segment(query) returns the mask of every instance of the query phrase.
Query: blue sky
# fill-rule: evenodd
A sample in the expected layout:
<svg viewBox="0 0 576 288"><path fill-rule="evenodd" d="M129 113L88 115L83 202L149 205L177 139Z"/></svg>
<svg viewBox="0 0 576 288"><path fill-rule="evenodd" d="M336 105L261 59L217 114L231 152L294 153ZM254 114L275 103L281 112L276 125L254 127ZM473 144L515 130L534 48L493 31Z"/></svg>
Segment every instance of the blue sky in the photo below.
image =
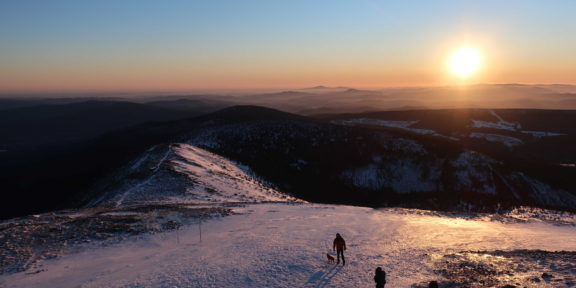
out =
<svg viewBox="0 0 576 288"><path fill-rule="evenodd" d="M0 90L48 90L173 89L255 87L286 87L317 84L368 86L408 85L439 85L450 83L443 64L450 53L463 44L478 47L486 60L483 71L475 80L481 82L568 82L576 73L576 36L576 1L383 1L370 0L350 1L221 1L106 1L60 1L0 0Z"/></svg>

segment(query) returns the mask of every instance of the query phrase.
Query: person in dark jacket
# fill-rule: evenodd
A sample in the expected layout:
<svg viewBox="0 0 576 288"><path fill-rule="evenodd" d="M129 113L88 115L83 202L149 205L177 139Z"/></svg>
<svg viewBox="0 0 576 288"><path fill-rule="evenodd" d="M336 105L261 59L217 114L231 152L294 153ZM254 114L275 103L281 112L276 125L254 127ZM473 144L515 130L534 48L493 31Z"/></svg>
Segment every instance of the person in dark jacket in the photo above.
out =
<svg viewBox="0 0 576 288"><path fill-rule="evenodd" d="M386 274L384 270L380 267L377 267L375 271L374 281L376 282L376 288L384 288L384 287L386 283Z"/></svg>
<svg viewBox="0 0 576 288"><path fill-rule="evenodd" d="M345 261L344 254L343 254L346 249L346 245L345 241L339 233L337 233L333 243L333 250L337 252L337 264L341 263L340 262L340 256L342 259L343 266L345 265Z"/></svg>

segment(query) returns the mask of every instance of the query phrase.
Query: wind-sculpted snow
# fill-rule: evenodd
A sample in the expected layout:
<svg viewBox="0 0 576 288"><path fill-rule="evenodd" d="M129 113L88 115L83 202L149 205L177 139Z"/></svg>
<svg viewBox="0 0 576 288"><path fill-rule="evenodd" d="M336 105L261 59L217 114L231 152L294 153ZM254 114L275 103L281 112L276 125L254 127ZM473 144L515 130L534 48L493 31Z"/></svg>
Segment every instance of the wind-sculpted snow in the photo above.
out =
<svg viewBox="0 0 576 288"><path fill-rule="evenodd" d="M174 203L208 203L241 202L284 201L300 201L277 191L269 184L257 178L248 167L240 165L206 150L186 144L172 144L168 146L157 147L148 151L130 165L131 169L125 169L127 174L117 175L120 187L107 192L103 198L93 204L122 206L155 202Z"/></svg>
<svg viewBox="0 0 576 288"><path fill-rule="evenodd" d="M519 222L494 221L505 216L492 214L462 215L400 209L375 209L345 206L319 205L256 204L243 206L229 206L233 215L205 220L186 224L175 230L129 238L119 243L98 248L97 242L81 252L38 262L34 270L0 276L0 286L8 288L31 287L160 287L164 288L207 287L373 287L374 268L381 266L387 273L387 287L427 287L428 281L439 281L441 287L502 287L574 287L576 280L574 273L576 256L576 224L569 215L567 224L556 224L536 219ZM326 253L331 253L331 240L338 231L347 242L346 266L327 264Z"/></svg>

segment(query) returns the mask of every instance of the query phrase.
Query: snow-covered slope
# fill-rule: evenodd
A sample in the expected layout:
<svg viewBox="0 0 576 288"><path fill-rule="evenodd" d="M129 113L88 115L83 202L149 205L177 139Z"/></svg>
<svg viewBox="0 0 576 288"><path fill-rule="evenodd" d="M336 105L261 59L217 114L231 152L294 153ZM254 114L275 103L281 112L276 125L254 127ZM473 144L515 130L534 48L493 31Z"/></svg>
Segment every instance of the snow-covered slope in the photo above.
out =
<svg viewBox="0 0 576 288"><path fill-rule="evenodd" d="M487 141L500 143L507 147L511 147L523 145L524 143L523 141L517 138L513 137L496 134L474 132L469 134L469 137L474 138L483 139Z"/></svg>
<svg viewBox="0 0 576 288"><path fill-rule="evenodd" d="M174 131L169 136L161 137L162 143L176 143L171 145L157 144L127 166L125 162L136 154L117 162L116 173L100 173L110 176L93 189L93 193L85 197L91 204L128 205L152 201L159 201L205 203L227 201L284 201L284 197L274 192L279 191L313 202L374 206L401 206L437 209L470 209L495 211L502 206L529 205L573 209L576 205L576 199L570 175L574 174L558 164L563 171L554 172L547 167L554 162L537 159L529 155L543 155L530 135L519 132L499 129L469 128L470 120L492 121L516 123L515 112L497 111L428 111L367 113L364 117L346 114L327 121L304 117L261 107L239 106L187 121L153 126L133 134L146 135L164 131ZM415 133L412 128L421 130L430 128L444 137L426 133ZM523 123L521 127L535 131L540 127ZM558 157L562 163L573 163L572 158ZM510 147L497 144L506 140ZM450 140L445 137L457 137L458 141ZM376 119L379 115L391 119ZM149 146L142 145L140 152Z"/></svg>
<svg viewBox="0 0 576 288"><path fill-rule="evenodd" d="M386 209L379 210L347 206L315 205L257 204L232 208L238 214L201 222L201 227L194 223L175 231L135 238L107 247L90 246L85 251L40 263L36 271L32 271L0 276L0 285L7 288L26 287L123 287L127 288L144 287L177 288L192 287L373 287L372 277L376 267L382 266L388 275L388 287L423 287L428 281L438 280L442 287L463 287L463 283L454 286L454 272L462 271L469 280L480 276L485 283L499 283L498 287L508 284L531 287L571 287L576 281L574 274L573 252L559 252L551 256L540 250L557 251L576 251L576 223L559 225L542 222L511 222L490 220L489 216L472 218L436 214L418 210ZM346 267L326 263L326 255L336 232L341 233L347 242ZM543 271L554 278L542 278ZM475 283L467 287L487 287Z"/></svg>
<svg viewBox="0 0 576 288"><path fill-rule="evenodd" d="M346 170L341 176L350 185L374 191L384 191L391 190L399 194L408 195L412 193L433 193L438 191L447 190L463 193L474 193L499 196L503 199L523 199L543 205L561 207L576 207L576 196L564 190L554 188L542 182L532 178L520 172L511 172L503 169L503 163L487 156L473 151L465 151L449 162L444 159L433 159L425 163L418 159L389 159L382 161L381 157L373 157L371 163L357 168ZM443 180L447 173L442 169L451 171L452 176L455 180L450 187Z"/></svg>
<svg viewBox="0 0 576 288"><path fill-rule="evenodd" d="M167 203L213 203L236 202L289 201L300 201L277 191L270 185L257 178L248 167L239 164L200 148L186 144L172 144L167 146L158 146L150 148L146 153L134 161L119 174L114 175L115 179L107 179L102 182L116 182L116 187L108 190L104 195L92 203L92 205L121 206L158 202Z"/></svg>
<svg viewBox="0 0 576 288"><path fill-rule="evenodd" d="M335 124L348 125L354 126L355 125L365 125L380 126L385 127L394 128L418 134L428 135L437 137L441 137L457 141L458 139L453 137L449 137L442 135L435 131L429 129L425 129L411 128L411 126L419 122L420 121L395 121L372 119L360 118L362 119L356 119L336 121L336 120L331 122Z"/></svg>

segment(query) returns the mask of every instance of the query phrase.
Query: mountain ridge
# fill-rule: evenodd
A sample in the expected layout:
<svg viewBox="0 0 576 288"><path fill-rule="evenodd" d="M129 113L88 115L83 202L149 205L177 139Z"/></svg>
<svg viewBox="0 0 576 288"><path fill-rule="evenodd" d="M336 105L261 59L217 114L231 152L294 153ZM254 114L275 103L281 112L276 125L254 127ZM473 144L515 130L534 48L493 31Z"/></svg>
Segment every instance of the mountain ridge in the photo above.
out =
<svg viewBox="0 0 576 288"><path fill-rule="evenodd" d="M541 137L505 130L491 131L514 137L519 133L534 142L519 146L508 147L499 143L459 134L440 136L420 132L436 129L423 120L408 129L368 125L342 125L331 121L356 119L359 114L318 118L308 117L257 106L239 106L223 109L213 113L191 118L142 124L108 133L99 138L51 156L31 169L26 178L15 178L7 174L3 185L9 184L5 191L20 191L18 200L4 210L9 216L25 204L16 204L32 196L37 197L44 206L24 211L39 211L83 205L106 191L91 191L97 181L121 172L122 168L155 145L185 144L206 150L250 168L259 178L276 187L281 191L309 201L370 206L400 206L447 210L455 209L492 210L500 206L530 205L574 210L571 200L574 179L569 160L552 167L545 162L571 152L559 146L550 153L536 158L529 156L544 148L533 144L561 141L570 148L571 136ZM467 153L481 154L479 167L454 164ZM501 123L488 111L484 111L481 118L474 119L483 123ZM406 115L427 115L431 119L441 119L432 112L407 111ZM503 193L483 193L479 190L484 184ZM458 174L469 175L463 186L456 186ZM465 169L479 169L480 176L474 176ZM515 155L524 155L530 162L520 162ZM485 128L471 128L476 133L490 132ZM511 116L502 112L503 121L512 121ZM19 180L28 183L25 189L20 188ZM414 121L419 119L403 118L393 121ZM453 110L468 116L468 110ZM545 193L551 193L551 202L547 202ZM519 115L533 112L518 110ZM412 187L404 193L401 187ZM43 189L49 189L50 194L42 193ZM442 116L447 122L452 116Z"/></svg>

